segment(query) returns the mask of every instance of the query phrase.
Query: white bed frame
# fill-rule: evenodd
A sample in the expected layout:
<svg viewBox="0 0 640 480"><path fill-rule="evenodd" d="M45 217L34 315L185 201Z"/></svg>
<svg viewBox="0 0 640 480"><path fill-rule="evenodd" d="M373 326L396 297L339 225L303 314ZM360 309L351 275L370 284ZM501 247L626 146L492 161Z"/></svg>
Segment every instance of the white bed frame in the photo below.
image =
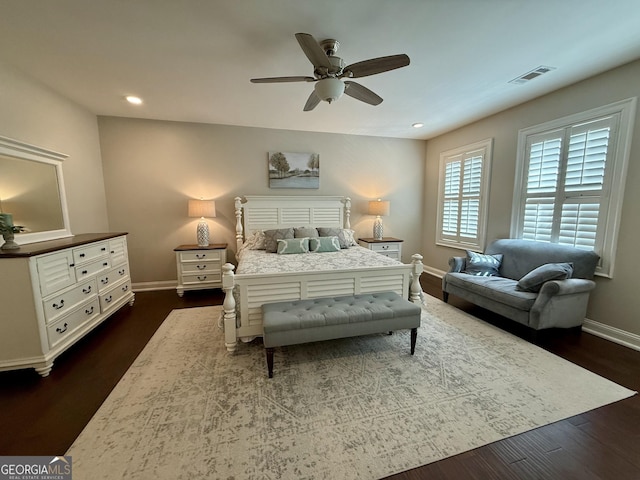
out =
<svg viewBox="0 0 640 480"><path fill-rule="evenodd" d="M422 293L419 278L423 270L422 256L414 253L411 264L370 267L344 270L262 274L234 274L235 265L228 263L223 265L222 283L225 296L221 320L224 326L226 346L229 352L234 352L238 340L249 341L263 334L261 307L264 303L385 291L393 291L417 304L421 302ZM332 196L244 196L235 198L236 240L238 250L242 245L246 236L257 230L292 227L311 226L350 228L350 214L351 202L348 197ZM238 303L233 293L236 286L238 290Z"/></svg>

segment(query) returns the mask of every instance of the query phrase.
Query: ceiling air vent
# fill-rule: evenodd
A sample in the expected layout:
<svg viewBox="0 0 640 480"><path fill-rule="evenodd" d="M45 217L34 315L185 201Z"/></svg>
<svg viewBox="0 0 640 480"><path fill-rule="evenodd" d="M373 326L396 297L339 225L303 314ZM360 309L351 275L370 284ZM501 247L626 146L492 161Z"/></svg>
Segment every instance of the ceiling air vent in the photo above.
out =
<svg viewBox="0 0 640 480"><path fill-rule="evenodd" d="M524 74L510 81L509 83L522 84L526 83L531 80L551 71L556 69L555 67L543 66L539 66L539 67Z"/></svg>

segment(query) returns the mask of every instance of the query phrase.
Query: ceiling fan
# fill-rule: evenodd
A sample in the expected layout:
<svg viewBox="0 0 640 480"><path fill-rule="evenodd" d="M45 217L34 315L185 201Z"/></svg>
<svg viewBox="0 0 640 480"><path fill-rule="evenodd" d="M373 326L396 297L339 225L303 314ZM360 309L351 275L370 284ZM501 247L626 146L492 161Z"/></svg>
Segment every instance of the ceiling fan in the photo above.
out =
<svg viewBox="0 0 640 480"><path fill-rule="evenodd" d="M389 71L409 65L410 59L406 54L393 55L366 60L345 66L343 60L335 55L340 43L333 39L328 39L318 43L312 35L305 33L296 33L295 36L303 51L314 67L314 76L300 76L257 78L251 79L252 83L314 82L315 86L304 107L303 111L311 111L323 100L331 103L341 97L343 93L363 102L373 105L378 105L384 100L371 90L355 82L341 79L359 78Z"/></svg>

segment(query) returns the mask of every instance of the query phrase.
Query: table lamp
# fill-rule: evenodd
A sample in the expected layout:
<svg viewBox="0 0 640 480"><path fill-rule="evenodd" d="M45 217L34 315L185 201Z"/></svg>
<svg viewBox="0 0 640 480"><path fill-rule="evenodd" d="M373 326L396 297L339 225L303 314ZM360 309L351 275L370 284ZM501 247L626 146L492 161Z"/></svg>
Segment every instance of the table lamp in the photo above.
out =
<svg viewBox="0 0 640 480"><path fill-rule="evenodd" d="M373 226L373 237L378 240L381 240L383 237L383 225L382 221L381 216L385 216L389 215L390 207L390 202L379 200L369 202L368 214L376 216Z"/></svg>
<svg viewBox="0 0 640 480"><path fill-rule="evenodd" d="M211 218L216 217L215 200L207 200L199 199L201 200L190 199L188 205L188 217L201 217L197 227L197 242L198 246L204 247L209 245L209 227L204 217Z"/></svg>

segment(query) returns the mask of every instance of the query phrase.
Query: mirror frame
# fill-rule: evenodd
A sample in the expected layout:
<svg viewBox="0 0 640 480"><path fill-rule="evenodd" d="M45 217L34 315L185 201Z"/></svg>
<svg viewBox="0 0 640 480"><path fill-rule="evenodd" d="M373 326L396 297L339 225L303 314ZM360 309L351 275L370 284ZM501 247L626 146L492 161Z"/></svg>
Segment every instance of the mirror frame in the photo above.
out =
<svg viewBox="0 0 640 480"><path fill-rule="evenodd" d="M0 155L2 155L53 165L56 171L58 190L62 213L64 227L61 229L29 233L15 234L15 242L22 245L32 243L63 238L72 236L69 223L69 219L63 178L62 163L69 155L56 152L32 145L21 142L7 137L0 136Z"/></svg>

